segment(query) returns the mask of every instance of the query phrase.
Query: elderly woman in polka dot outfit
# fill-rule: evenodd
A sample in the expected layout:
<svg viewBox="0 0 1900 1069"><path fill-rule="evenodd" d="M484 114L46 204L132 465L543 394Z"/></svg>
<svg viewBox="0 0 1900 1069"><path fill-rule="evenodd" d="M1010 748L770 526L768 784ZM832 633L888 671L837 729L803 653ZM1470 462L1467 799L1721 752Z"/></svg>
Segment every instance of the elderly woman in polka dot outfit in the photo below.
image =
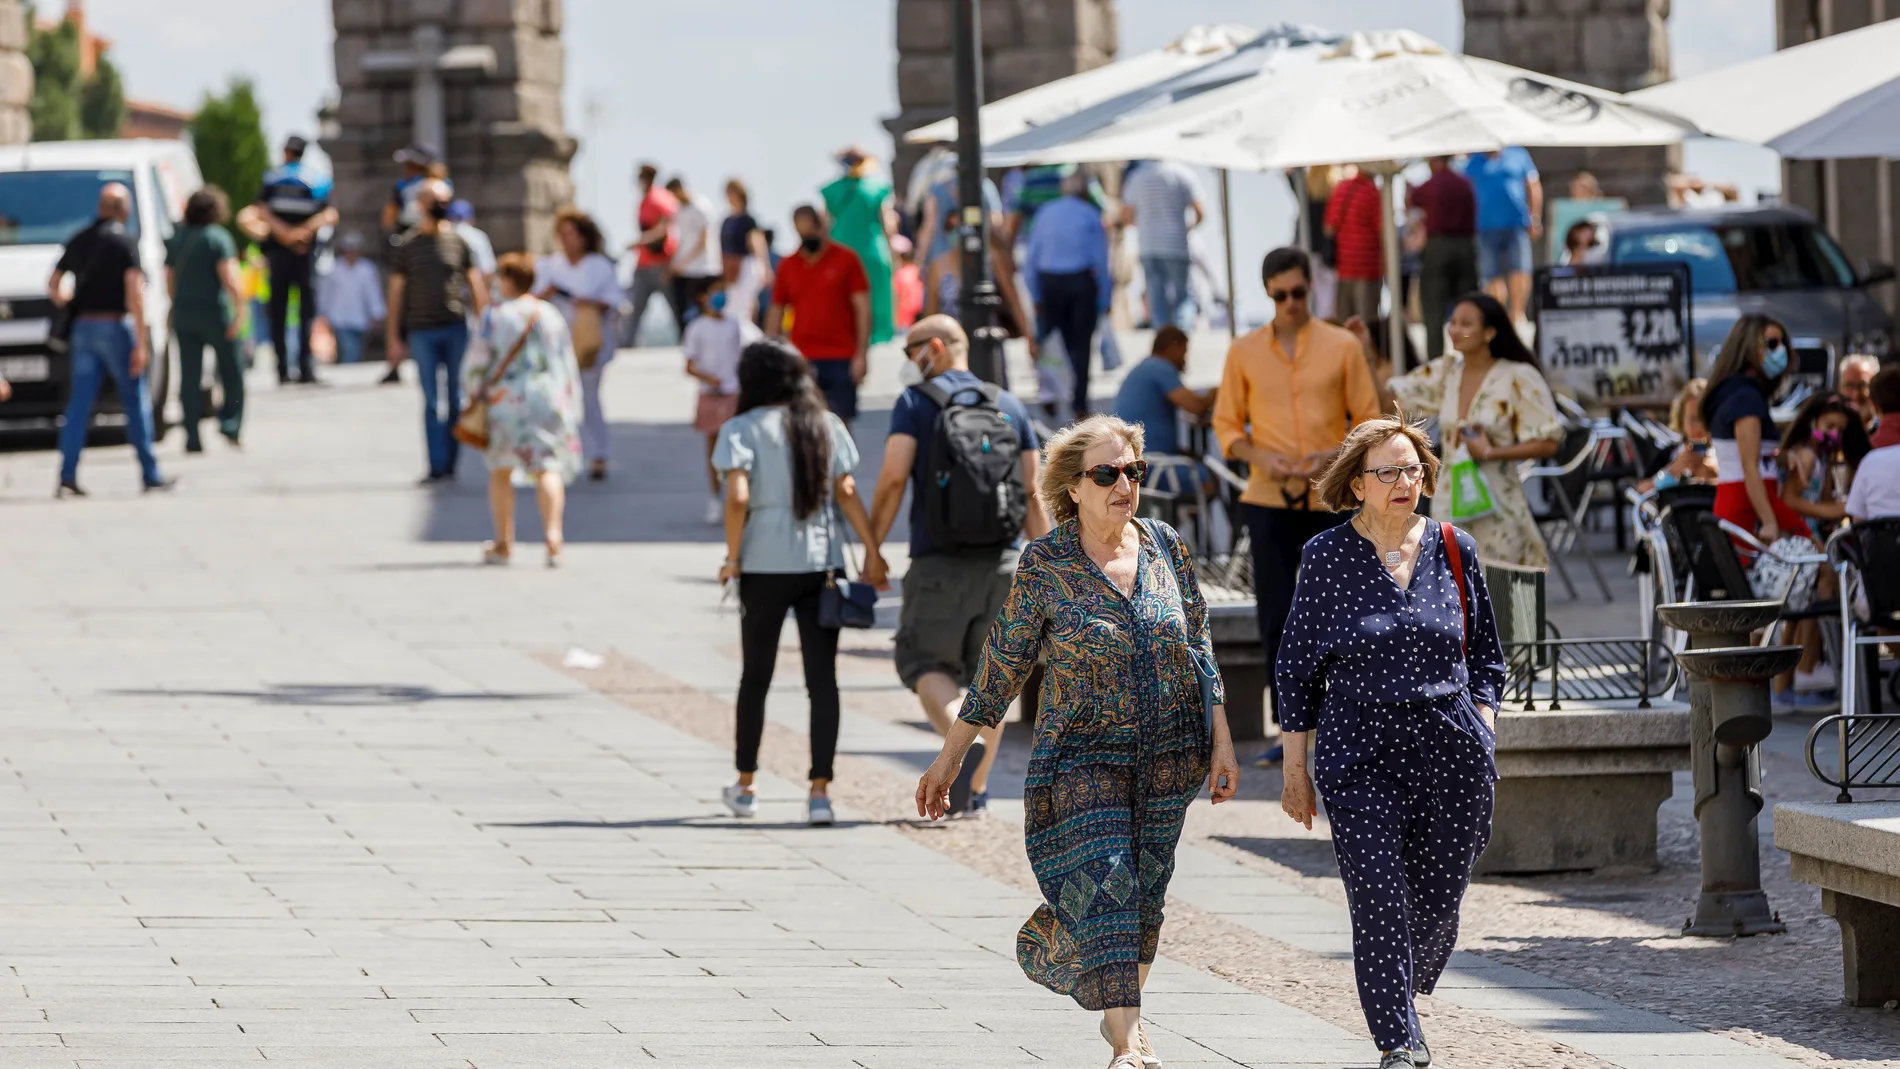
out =
<svg viewBox="0 0 1900 1069"><path fill-rule="evenodd" d="M1287 736L1283 810L1310 829L1315 813L1315 785L1323 797L1351 913L1356 980L1368 1027L1382 1054L1380 1069L1430 1065L1430 1054L1414 1008L1413 993L1431 993L1457 940L1459 907L1473 866L1489 839L1494 797L1495 716L1504 675L1502 650L1474 540L1464 532L1414 513L1418 498L1435 492L1438 462L1419 428L1388 416L1356 426L1316 489L1326 508L1357 511L1351 523L1334 527L1305 544L1293 606L1276 664L1282 727Z"/></svg>

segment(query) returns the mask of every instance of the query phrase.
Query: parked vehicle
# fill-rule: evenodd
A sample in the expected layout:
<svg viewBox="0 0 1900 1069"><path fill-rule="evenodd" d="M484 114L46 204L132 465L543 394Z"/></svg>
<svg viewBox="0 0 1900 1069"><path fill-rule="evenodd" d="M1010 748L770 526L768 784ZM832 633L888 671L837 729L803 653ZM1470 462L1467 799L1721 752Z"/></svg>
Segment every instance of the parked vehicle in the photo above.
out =
<svg viewBox="0 0 1900 1069"><path fill-rule="evenodd" d="M65 243L95 218L99 192L107 183L120 182L132 190L132 210L126 227L138 244L145 273L144 324L153 359L148 375L157 436L169 426L167 400L177 379L177 353L168 325L170 304L164 281L165 244L182 214L185 198L203 183L192 149L183 141L135 139L106 141L46 142L0 147L0 374L13 384L12 400L0 403L0 431L50 432L57 428L68 401L71 377L68 358L47 345L52 304L46 285ZM106 382L94 416L94 428L124 424L115 389Z"/></svg>
<svg viewBox="0 0 1900 1069"><path fill-rule="evenodd" d="M1869 261L1853 265L1832 237L1808 214L1794 207L1728 207L1674 211L1658 209L1615 213L1606 220L1605 261L1612 263L1683 262L1690 266L1697 375L1704 375L1731 326L1744 314L1767 314L1788 327L1802 378L1810 388L1831 387L1839 358L1861 352L1886 360L1898 358L1894 319L1869 288L1895 280L1894 265Z"/></svg>

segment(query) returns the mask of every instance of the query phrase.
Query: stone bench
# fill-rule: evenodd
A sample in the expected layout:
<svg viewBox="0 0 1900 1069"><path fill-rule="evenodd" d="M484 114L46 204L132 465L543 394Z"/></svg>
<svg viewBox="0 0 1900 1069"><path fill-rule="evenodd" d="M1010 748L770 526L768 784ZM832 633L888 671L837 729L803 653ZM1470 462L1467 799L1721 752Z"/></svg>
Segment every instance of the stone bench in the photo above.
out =
<svg viewBox="0 0 1900 1069"><path fill-rule="evenodd" d="M1780 804L1774 807L1774 845L1789 854L1793 879L1820 887L1823 911L1837 920L1841 931L1845 1003L1862 1007L1880 1006L1900 998L1900 801L1846 803L1802 802Z"/></svg>
<svg viewBox="0 0 1900 1069"><path fill-rule="evenodd" d="M1650 709L1638 709L1635 701L1593 702L1565 700L1562 710L1524 711L1508 703L1499 716L1496 760L1499 776L1491 841L1474 870L1481 874L1530 873L1584 870L1654 870L1657 864L1657 811L1673 792L1673 772L1690 768L1690 721L1687 703L1657 702Z"/></svg>

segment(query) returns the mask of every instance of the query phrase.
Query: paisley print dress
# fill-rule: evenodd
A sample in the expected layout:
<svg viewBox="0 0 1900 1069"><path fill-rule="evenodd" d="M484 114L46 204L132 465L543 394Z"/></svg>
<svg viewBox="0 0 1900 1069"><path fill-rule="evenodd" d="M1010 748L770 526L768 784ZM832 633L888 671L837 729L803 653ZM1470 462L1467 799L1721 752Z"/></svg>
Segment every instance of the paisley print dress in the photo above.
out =
<svg viewBox="0 0 1900 1069"><path fill-rule="evenodd" d="M1124 595L1086 554L1073 519L1025 548L1009 597L989 634L960 718L986 727L997 724L1040 656L1046 663L1035 740L1025 784L1027 854L1045 900L1018 934L1018 960L1028 977L1092 1010L1140 1006L1138 966L1155 959L1167 888L1185 812L1208 775L1210 745L1190 643L1212 654L1206 610L1185 544L1169 526L1144 520L1133 594Z"/></svg>

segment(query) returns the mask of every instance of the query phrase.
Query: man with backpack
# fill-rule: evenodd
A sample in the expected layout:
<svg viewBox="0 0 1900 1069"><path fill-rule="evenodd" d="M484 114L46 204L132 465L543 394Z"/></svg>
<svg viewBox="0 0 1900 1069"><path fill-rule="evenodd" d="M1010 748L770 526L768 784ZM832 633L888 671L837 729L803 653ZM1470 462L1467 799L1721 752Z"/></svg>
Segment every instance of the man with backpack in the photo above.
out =
<svg viewBox="0 0 1900 1069"><path fill-rule="evenodd" d="M896 520L907 486L912 490L909 518L911 564L905 576L895 655L900 680L916 694L934 729L946 734L953 723L991 626L1009 592L1023 540L1047 533L1049 522L1036 494L1039 440L1021 400L969 372L967 335L957 321L944 314L923 318L908 334L900 377L908 386L895 402L871 515L872 531L880 547ZM987 778L998 751L1001 727L983 732L951 790L951 813L982 817L987 812ZM881 567L865 572L865 581L882 587L887 580Z"/></svg>

